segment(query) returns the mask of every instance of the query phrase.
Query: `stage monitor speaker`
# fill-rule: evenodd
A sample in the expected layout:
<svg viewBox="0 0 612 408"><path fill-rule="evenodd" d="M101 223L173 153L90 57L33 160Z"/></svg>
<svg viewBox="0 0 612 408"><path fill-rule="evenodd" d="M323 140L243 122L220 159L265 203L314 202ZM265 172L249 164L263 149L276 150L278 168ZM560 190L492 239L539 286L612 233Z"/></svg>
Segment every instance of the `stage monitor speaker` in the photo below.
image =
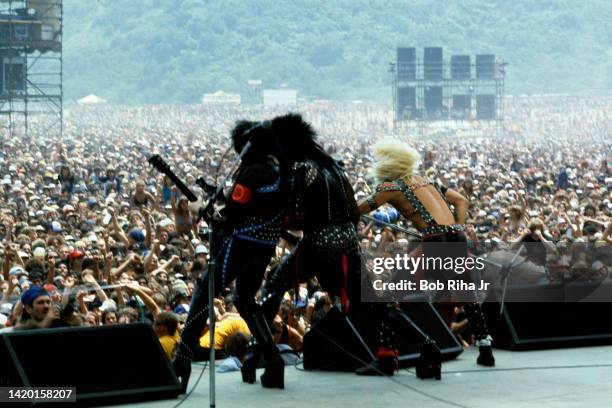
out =
<svg viewBox="0 0 612 408"><path fill-rule="evenodd" d="M495 54L482 54L476 56L476 79L494 79L495 75Z"/></svg>
<svg viewBox="0 0 612 408"><path fill-rule="evenodd" d="M481 95L477 95L476 100L476 115L478 120L491 120L496 118L496 112L495 95L490 95L485 94Z"/></svg>
<svg viewBox="0 0 612 408"><path fill-rule="evenodd" d="M608 318L612 313L612 303L586 302L562 302L532 303L506 302L502 314L500 314L500 304L496 302L484 302L483 309L487 320L487 324L494 340L494 347L511 350L531 350L602 345L612 345L612 320ZM520 289L521 293L513 294L512 289L508 289L508 296L527 296L526 291L532 291L531 296L545 296L550 298L551 294L540 292L559 290L553 287L543 288L534 287L533 289L524 288Z"/></svg>
<svg viewBox="0 0 612 408"><path fill-rule="evenodd" d="M114 405L138 401L176 398L182 389L150 325L140 322L139 324L96 327L81 327L16 331L3 334L0 339L0 387L76 387L77 406L102 405Z"/></svg>
<svg viewBox="0 0 612 408"><path fill-rule="evenodd" d="M397 102L398 116L402 119L412 119L416 117L416 87L399 87L397 90Z"/></svg>
<svg viewBox="0 0 612 408"><path fill-rule="evenodd" d="M417 301L401 303L399 312L393 311L393 318L389 320L393 330L398 337L399 359L401 368L415 365L419 357L418 345L423 341L422 335L416 331L410 321L415 324L424 334L435 340L442 353L442 360L447 361L453 359L462 353L463 349L438 312L430 303L423 299L423 301ZM364 309L359 316L353 316L352 320L355 326L370 349L376 351L379 345L380 320L372 318L375 309L385 308L381 303L363 304Z"/></svg>
<svg viewBox="0 0 612 408"><path fill-rule="evenodd" d="M430 303L424 301L422 302L410 302L401 304L401 308L405 315L415 323L422 331L436 342L442 354L442 360L446 361L454 359L463 352L463 348L439 314ZM400 336L399 348L400 352L400 367L416 365L419 355L418 345L422 340L412 332L412 336L406 332Z"/></svg>
<svg viewBox="0 0 612 408"><path fill-rule="evenodd" d="M452 119L457 120L469 120L471 112L471 96L465 94L463 95L453 95L453 104L451 114Z"/></svg>
<svg viewBox="0 0 612 408"><path fill-rule="evenodd" d="M443 49L440 47L425 47L424 50L424 79L432 81L441 81L443 78Z"/></svg>
<svg viewBox="0 0 612 408"><path fill-rule="evenodd" d="M374 360L374 356L351 321L336 308L332 308L322 319L313 326L303 339L303 354L304 370L353 371Z"/></svg>
<svg viewBox="0 0 612 408"><path fill-rule="evenodd" d="M427 86L425 88L424 99L425 111L428 119L440 120L445 118L444 112L443 101L443 88L440 86Z"/></svg>
<svg viewBox="0 0 612 408"><path fill-rule="evenodd" d="M471 75L471 64L469 55L452 55L451 58L451 79L462 80L470 79Z"/></svg>
<svg viewBox="0 0 612 408"><path fill-rule="evenodd" d="M412 47L411 48L405 47L397 47L397 70L398 80L415 80L416 76L416 49Z"/></svg>

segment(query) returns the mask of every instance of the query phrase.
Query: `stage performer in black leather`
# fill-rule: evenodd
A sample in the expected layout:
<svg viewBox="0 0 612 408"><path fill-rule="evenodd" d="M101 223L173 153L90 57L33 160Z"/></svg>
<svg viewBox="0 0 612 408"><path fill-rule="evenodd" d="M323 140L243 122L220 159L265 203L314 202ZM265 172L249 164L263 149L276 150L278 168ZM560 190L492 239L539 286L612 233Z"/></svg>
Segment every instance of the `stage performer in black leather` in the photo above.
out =
<svg viewBox="0 0 612 408"><path fill-rule="evenodd" d="M263 291L263 306L268 322L272 321L278 311L284 292L316 275L323 289L341 299L343 312L348 313L351 301L359 297L361 259L355 226L358 219L357 207L352 187L340 163L327 154L315 139L315 132L299 115L289 114L273 119L272 124L283 161L290 172L290 197L287 203L288 221L286 226L290 229L303 230L303 237L289 255L284 258L279 266L270 272ZM248 366L254 366L257 356L255 352L244 363Z"/></svg>
<svg viewBox="0 0 612 408"><path fill-rule="evenodd" d="M239 121L231 133L235 152L241 152L246 143L250 141L251 146L243 157L235 176L235 180L223 213L223 235L216 246L221 250L215 255L217 263L215 274L215 290L218 294L236 278L236 296L235 303L241 315L245 320L264 356L266 368L261 380L263 387L284 388L284 363L274 342L271 332L260 305L255 302L254 296L261 285L265 271L273 255L280 236L280 223L284 216L284 208L286 204L287 179L278 160L278 154L274 149L275 143L269 121L260 123ZM208 275L204 274L199 280L193 295L189 313L173 365L186 392L192 359L208 317ZM255 382L255 369L242 379L250 383Z"/></svg>
<svg viewBox="0 0 612 408"><path fill-rule="evenodd" d="M290 114L276 118L272 121L281 154L291 171L288 211L289 228L303 230L303 237L292 251L270 275L264 288L264 307L269 321L277 313L284 292L295 284L305 282L316 274L317 278L324 290L340 298L343 310L347 312L352 297L360 292L354 293L359 287L360 256L358 239L355 227L358 220L358 212L353 189L340 163L327 154L315 140L316 136L309 124L296 114Z"/></svg>
<svg viewBox="0 0 612 408"><path fill-rule="evenodd" d="M420 158L417 152L406 144L395 140L384 140L373 146L376 160L374 164L373 173L379 183L371 196L359 203L359 211L363 214L374 210L385 203L394 206L422 235L424 256L467 257L467 240L463 225L467 217L468 202L466 198L454 190L446 188L415 174ZM455 294L448 291L441 291L433 300L442 306L464 304L464 308L473 331L476 337L476 343L480 352L477 363L486 366L494 366L494 360L491 348L491 340L480 305L472 294L469 301L465 298L466 294L462 293L461 303L453 303ZM447 280L449 276L448 272L440 271L428 272L428 278ZM451 271L451 275L459 279L470 279L467 275L460 275ZM432 243L452 243L443 247Z"/></svg>

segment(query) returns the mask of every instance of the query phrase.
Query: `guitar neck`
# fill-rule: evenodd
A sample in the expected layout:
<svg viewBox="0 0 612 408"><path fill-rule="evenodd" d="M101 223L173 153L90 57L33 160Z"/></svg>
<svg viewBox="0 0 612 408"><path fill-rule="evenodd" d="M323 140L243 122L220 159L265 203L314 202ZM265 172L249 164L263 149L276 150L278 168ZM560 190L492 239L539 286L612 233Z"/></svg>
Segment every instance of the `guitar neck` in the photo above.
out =
<svg viewBox="0 0 612 408"><path fill-rule="evenodd" d="M176 176L171 170L167 170L169 171L165 173L181 192L181 193L185 195L187 199L191 202L193 202L197 201L197 198L195 194L183 183L181 179Z"/></svg>
<svg viewBox="0 0 612 408"><path fill-rule="evenodd" d="M175 173L171 170L169 165L158 155L155 155L149 158L149 163L155 167L158 171L167 176L186 197L190 202L196 202L197 198L195 194L189 189Z"/></svg>

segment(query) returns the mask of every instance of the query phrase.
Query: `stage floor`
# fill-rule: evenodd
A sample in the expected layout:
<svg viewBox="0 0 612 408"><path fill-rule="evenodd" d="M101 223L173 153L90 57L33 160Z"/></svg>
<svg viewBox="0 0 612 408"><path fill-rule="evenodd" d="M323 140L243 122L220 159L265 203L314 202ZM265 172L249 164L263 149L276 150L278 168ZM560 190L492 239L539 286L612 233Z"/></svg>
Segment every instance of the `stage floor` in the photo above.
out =
<svg viewBox="0 0 612 408"><path fill-rule="evenodd" d="M476 366L477 349L469 348L457 359L443 364L442 381L429 380L423 381L416 378L413 369L402 370L393 378L373 377L361 377L348 373L301 371L293 367L286 367L285 390L263 389L258 382L254 385L242 384L240 372L217 374L217 407L350 407L430 407L441 408L446 407L495 408L512 407L529 408L533 407L562 408L608 408L612 406L612 346L521 352L495 350L496 368L487 369ZM208 372L206 369L201 380L192 394L180 407L207 407L209 398ZM133 407L160 408L173 408L181 399L177 399L129 405ZM190 386L190 390L203 369L202 365L194 365ZM258 375L264 370L258 370Z"/></svg>

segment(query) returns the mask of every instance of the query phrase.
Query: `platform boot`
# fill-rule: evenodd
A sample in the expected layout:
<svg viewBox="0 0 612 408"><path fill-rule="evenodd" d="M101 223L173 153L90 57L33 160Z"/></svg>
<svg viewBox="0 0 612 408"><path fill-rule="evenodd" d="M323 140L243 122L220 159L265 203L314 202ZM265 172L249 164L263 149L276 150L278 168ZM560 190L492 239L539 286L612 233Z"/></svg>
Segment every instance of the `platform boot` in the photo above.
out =
<svg viewBox="0 0 612 408"><path fill-rule="evenodd" d="M252 384L256 382L256 370L258 367L261 357L262 352L261 348L257 343L253 336L247 348L246 357L241 368L242 380L246 383Z"/></svg>
<svg viewBox="0 0 612 408"><path fill-rule="evenodd" d="M477 364L482 366L491 367L495 366L495 360L492 351L492 339L488 332L483 312L481 306L477 303L473 303L463 307L467 315L470 326L476 338L476 345L479 349L479 355L477 359Z"/></svg>
<svg viewBox="0 0 612 408"><path fill-rule="evenodd" d="M441 353L435 341L427 337L424 342L419 346L420 354L416 367L416 374L418 378L423 379L435 378L437 380L441 380Z"/></svg>
<svg viewBox="0 0 612 408"><path fill-rule="evenodd" d="M392 376L395 372L399 370L399 351L394 348L395 341L394 340L396 336L394 332L386 320L381 322L379 334L379 348L376 353L376 359L366 366L357 369L355 374L369 376L377 375L384 376Z"/></svg>

